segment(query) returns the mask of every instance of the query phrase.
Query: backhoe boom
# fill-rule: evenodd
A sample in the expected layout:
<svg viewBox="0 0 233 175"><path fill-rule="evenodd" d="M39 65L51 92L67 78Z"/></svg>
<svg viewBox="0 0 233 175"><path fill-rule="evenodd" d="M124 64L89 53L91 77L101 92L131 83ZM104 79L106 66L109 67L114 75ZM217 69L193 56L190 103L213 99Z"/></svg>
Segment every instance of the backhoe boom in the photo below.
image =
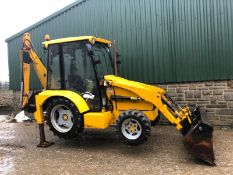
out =
<svg viewBox="0 0 233 175"><path fill-rule="evenodd" d="M40 81L42 86L45 90L46 86L47 76L47 70L46 68L37 54L32 45L30 35L29 33L25 33L23 37L22 42L23 45L20 51L21 71L21 89L20 108L22 109L27 108L29 97L29 93L30 87L29 89L30 79L30 64L31 62L37 75Z"/></svg>

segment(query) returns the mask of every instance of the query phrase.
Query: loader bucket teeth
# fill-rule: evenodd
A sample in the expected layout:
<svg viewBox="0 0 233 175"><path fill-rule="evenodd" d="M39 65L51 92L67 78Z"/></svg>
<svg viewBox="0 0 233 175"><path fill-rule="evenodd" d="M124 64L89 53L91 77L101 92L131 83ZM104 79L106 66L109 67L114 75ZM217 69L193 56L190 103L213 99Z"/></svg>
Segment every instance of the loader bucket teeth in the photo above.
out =
<svg viewBox="0 0 233 175"><path fill-rule="evenodd" d="M183 142L185 147L188 151L191 154L195 157L209 164L210 165L215 166L215 161L214 163L215 158L213 148L213 128L209 122L204 109L199 110L201 111L198 110L195 115L198 119L197 123L193 126L191 128L184 137Z"/></svg>

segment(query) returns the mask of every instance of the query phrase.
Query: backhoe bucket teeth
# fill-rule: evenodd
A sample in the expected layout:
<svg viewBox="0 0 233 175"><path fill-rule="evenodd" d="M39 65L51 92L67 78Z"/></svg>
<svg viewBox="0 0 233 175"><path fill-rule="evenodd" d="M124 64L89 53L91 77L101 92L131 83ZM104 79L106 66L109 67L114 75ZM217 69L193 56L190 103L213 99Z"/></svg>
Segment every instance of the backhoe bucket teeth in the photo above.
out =
<svg viewBox="0 0 233 175"><path fill-rule="evenodd" d="M207 163L213 166L216 164L214 162L215 158L213 148L213 128L211 124L210 124L206 115L206 111L203 109L197 109L193 114L196 120L195 125L190 127L190 129L184 137L183 142L185 147L188 151L191 154L195 157L202 160Z"/></svg>

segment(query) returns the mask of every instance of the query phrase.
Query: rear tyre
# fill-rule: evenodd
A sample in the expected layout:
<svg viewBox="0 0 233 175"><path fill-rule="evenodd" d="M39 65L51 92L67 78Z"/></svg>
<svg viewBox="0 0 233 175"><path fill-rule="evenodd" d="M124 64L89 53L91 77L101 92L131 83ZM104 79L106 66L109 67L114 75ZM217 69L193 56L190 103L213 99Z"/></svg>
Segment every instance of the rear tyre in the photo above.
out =
<svg viewBox="0 0 233 175"><path fill-rule="evenodd" d="M47 106L46 110L46 114L45 118L50 129L54 134L61 138L68 139L75 138L83 129L83 120L78 110L74 104L67 99L61 98L55 98L50 101Z"/></svg>
<svg viewBox="0 0 233 175"><path fill-rule="evenodd" d="M132 145L139 145L145 142L150 135L151 127L150 121L142 112L135 110L128 110L121 113L116 122L117 126L117 131L119 136L121 140L127 144Z"/></svg>

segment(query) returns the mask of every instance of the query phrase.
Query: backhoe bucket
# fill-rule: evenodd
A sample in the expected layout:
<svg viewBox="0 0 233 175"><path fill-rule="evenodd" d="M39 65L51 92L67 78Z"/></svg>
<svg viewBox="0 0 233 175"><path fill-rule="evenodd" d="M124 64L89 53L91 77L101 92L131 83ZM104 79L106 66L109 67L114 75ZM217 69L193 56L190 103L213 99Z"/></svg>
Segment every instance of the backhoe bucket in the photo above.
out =
<svg viewBox="0 0 233 175"><path fill-rule="evenodd" d="M193 113L192 115L193 115L195 125L190 127L190 129L184 137L183 142L185 147L188 151L190 153L195 157L202 160L207 163L213 166L216 164L214 162L215 158L213 150L213 128L211 124L210 124L206 115L206 113L205 109L200 108L202 109L197 108Z"/></svg>

